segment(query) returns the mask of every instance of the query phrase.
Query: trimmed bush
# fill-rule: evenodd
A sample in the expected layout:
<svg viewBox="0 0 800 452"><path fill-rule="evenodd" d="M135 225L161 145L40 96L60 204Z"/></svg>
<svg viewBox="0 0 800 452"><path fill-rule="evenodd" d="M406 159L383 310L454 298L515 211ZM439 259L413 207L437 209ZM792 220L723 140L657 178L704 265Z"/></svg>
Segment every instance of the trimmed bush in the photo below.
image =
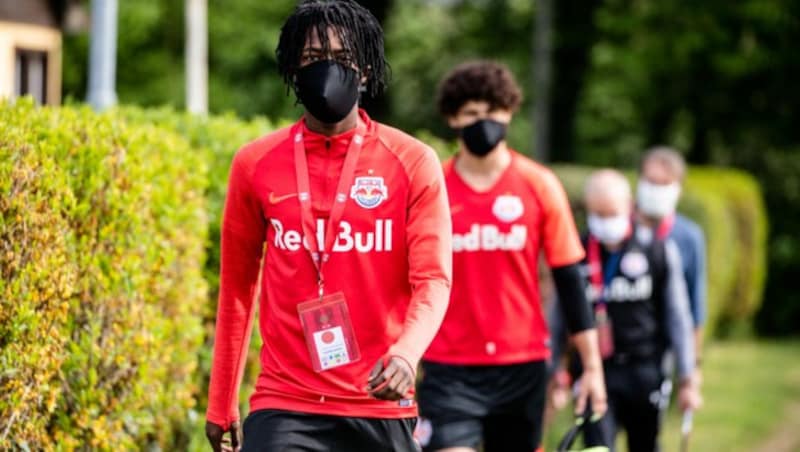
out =
<svg viewBox="0 0 800 452"><path fill-rule="evenodd" d="M707 330L710 335L726 333L731 323L748 323L761 303L766 269L766 213L758 184L752 177L738 170L711 168L690 168L679 207L680 211L700 224L705 233L707 242L708 290L708 313ZM582 228L585 224L585 214L582 199L583 184L592 168L572 165L557 165L554 169L564 185L575 213L577 223ZM632 183L635 178L635 173L628 170L627 175Z"/></svg>
<svg viewBox="0 0 800 452"><path fill-rule="evenodd" d="M206 251L207 257L204 274L209 284L209 293L213 301L210 307L212 316L215 312L219 273L219 246L221 217L227 185L228 173L234 154L241 146L262 136L276 129L269 121L260 117L249 121L242 120L231 114L206 117L193 115L166 107L154 109L144 109L130 106L117 109L117 114L134 123L158 125L158 127L168 129L182 136L189 142L193 153L206 161L209 169L205 196L207 200L206 207L209 220L209 230Z"/></svg>
<svg viewBox="0 0 800 452"><path fill-rule="evenodd" d="M72 450L78 448L105 450L138 449L154 446L181 447L188 413L195 403L198 351L203 339L201 313L207 301L206 284L202 277L203 247L208 227L203 195L206 185L206 162L180 136L152 126L131 127L112 114L98 115L85 108L38 108L26 100L14 104L0 103L0 188L0 231L2 287L0 345L0 449L28 448Z"/></svg>
<svg viewBox="0 0 800 452"><path fill-rule="evenodd" d="M746 173L736 170L712 168L706 168L692 173L687 185L693 193L704 192L716 192L725 202L728 225L724 226L707 224L712 234L722 227L736 230L735 241L718 243L736 263L729 275L729 283L721 293L725 307L720 314L721 326L725 332L739 324L749 324L750 320L761 305L766 278L767 260L767 234L768 230L766 210L760 187L756 180Z"/></svg>
<svg viewBox="0 0 800 452"><path fill-rule="evenodd" d="M57 158L42 158L28 129L20 128L20 109L14 111L0 104L0 231L0 449L41 445L47 441L47 428L62 392L59 373L65 358L65 350L70 338L67 323L70 306L77 299L78 270L70 261L75 257L67 241L72 241L69 219L61 211L74 208L75 199L68 187L67 173L58 169Z"/></svg>
<svg viewBox="0 0 800 452"><path fill-rule="evenodd" d="M220 268L220 228L230 166L235 152L243 145L289 123L285 121L276 126L263 118L256 118L248 121L242 120L231 114L219 116L204 117L176 111L170 108L146 109L135 107L122 107L116 112L131 122L156 125L182 135L190 144L194 153L203 157L209 164L208 183L205 194L207 214L209 219L208 238L206 243L204 273L208 288L209 298L203 311L204 344L198 351L201 372L195 375L199 390L196 396L198 408L192 412L197 421L189 427L192 440L189 450L207 450L207 444L204 434L205 412L212 357ZM258 328L254 328L239 397L241 413L247 413L249 397L254 389L260 367L259 355L261 340Z"/></svg>
<svg viewBox="0 0 800 452"><path fill-rule="evenodd" d="M706 329L708 335L715 335L728 301L725 294L734 282L737 268L739 248L731 245L738 242L738 233L726 200L723 194L719 191L702 186L702 170L690 169L685 182L684 192L678 209L701 225L705 234L707 250L707 316Z"/></svg>

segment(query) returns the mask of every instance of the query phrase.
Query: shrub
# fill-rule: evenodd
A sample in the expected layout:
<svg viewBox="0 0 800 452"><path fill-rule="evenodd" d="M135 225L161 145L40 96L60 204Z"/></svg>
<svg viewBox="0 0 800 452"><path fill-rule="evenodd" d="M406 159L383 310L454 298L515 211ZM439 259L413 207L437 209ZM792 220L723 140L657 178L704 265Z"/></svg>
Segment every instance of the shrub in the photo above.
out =
<svg viewBox="0 0 800 452"><path fill-rule="evenodd" d="M737 268L739 248L731 245L738 242L738 232L726 199L723 193L713 187L706 187L701 183L705 180L702 169L690 169L685 182L684 192L678 209L697 222L705 232L707 259L707 318L706 327L707 335L715 335L727 303L726 293L735 280Z"/></svg>
<svg viewBox="0 0 800 452"><path fill-rule="evenodd" d="M207 226L203 195L206 184L206 162L179 136L153 126L131 126L112 114L98 115L85 108L36 108L28 101L0 105L0 121L3 125L0 167L3 192L1 207L0 244L15 248L0 259L0 272L4 274L2 307L3 331L0 353L3 365L0 380L0 448L66 449L137 449L151 444L180 447L182 429L196 394L197 350L202 342L201 313L206 301L206 285L202 278L203 247Z"/></svg>
<svg viewBox="0 0 800 452"><path fill-rule="evenodd" d="M207 444L204 436L196 433L204 431L207 390L210 376L219 281L220 227L230 165L234 155L239 147L272 131L277 128L264 118L256 118L248 121L242 120L231 114L205 117L175 111L171 108L143 109L135 107L122 107L117 113L135 123L154 124L171 130L183 136L190 144L194 153L203 157L209 166L208 181L205 194L207 214L209 219L205 256L204 275L208 288L209 299L203 311L204 343L198 351L200 370L196 376L199 391L196 397L198 408L193 413L197 418L197 422L189 428L194 433L190 450L205 450ZM241 413L247 413L249 396L254 389L260 367L259 354L261 343L258 328L254 328L239 397ZM289 124L283 121L278 127Z"/></svg>
<svg viewBox="0 0 800 452"><path fill-rule="evenodd" d="M219 247L221 215L227 186L228 172L234 155L239 147L276 129L269 121L263 118L256 118L248 121L242 120L231 114L205 117L176 111L170 108L145 109L127 106L118 109L117 114L134 123L151 124L173 131L188 141L194 154L202 157L207 163L209 170L205 196L207 200L206 207L209 220L209 228L204 275L209 284L209 293L212 299L211 314L215 314L219 272Z"/></svg>
<svg viewBox="0 0 800 452"><path fill-rule="evenodd" d="M729 257L735 259L735 266L731 266L729 282L720 293L724 306L720 315L721 326L724 333L739 324L747 324L761 305L766 276L767 262L767 215L760 188L755 179L747 174L737 170L710 168L705 168L692 174L687 185L694 192L716 192L725 202L729 224L725 226L707 224L712 234L722 227L733 228L736 232L733 242L720 242L719 246L724 247Z"/></svg>
<svg viewBox="0 0 800 452"><path fill-rule="evenodd" d="M70 305L76 301L78 270L70 261L74 256L67 242L72 240L69 222L62 210L73 209L75 200L68 186L67 173L59 170L56 158L42 158L31 139L30 129L20 128L20 114L30 106L13 111L6 106L0 106L0 227L0 449L8 450L13 445L21 446L42 444L46 439L46 429L62 391L59 373L65 357L65 347L69 340L67 321ZM33 117L27 126L34 128Z"/></svg>

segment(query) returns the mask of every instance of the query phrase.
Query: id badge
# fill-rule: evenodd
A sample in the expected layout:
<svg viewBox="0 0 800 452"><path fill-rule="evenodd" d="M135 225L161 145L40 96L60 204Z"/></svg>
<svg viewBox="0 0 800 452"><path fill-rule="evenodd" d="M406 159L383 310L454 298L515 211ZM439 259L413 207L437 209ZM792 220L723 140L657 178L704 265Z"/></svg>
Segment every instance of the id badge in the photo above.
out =
<svg viewBox="0 0 800 452"><path fill-rule="evenodd" d="M360 357L360 351L354 334L348 309L343 293L339 292L321 298L317 298L298 304L298 311L306 342L314 370L320 372L358 361Z"/></svg>
<svg viewBox="0 0 800 452"><path fill-rule="evenodd" d="M613 330L611 320L607 313L605 307L600 308L596 307L595 310L596 326L598 334L598 341L601 357L605 359L609 358L613 355L614 351Z"/></svg>

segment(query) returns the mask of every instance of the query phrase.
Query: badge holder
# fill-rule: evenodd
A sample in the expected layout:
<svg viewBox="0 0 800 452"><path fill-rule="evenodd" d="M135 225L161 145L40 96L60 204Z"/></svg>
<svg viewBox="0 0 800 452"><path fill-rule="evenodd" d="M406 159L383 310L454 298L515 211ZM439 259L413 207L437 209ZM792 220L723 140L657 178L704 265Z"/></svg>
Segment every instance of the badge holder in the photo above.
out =
<svg viewBox="0 0 800 452"><path fill-rule="evenodd" d="M354 333L346 301L342 292L339 292L301 303L297 307L307 346L310 354L313 367L317 373L358 361L360 357L360 351Z"/></svg>
<svg viewBox="0 0 800 452"><path fill-rule="evenodd" d="M303 231L308 243L309 252L317 272L317 281L319 288L319 297L300 303L297 308L313 367L316 372L321 372L359 361L360 353L344 295L341 291L324 297L324 276L323 268L330 256L329 251L334 247L334 238L343 214L347 198L346 194L354 176L361 148L363 144L363 126L359 123L356 134L350 143L337 187L337 193L328 220L324 243L317 243L314 216L312 212L308 168L302 132L295 131L294 146L295 168Z"/></svg>
<svg viewBox="0 0 800 452"><path fill-rule="evenodd" d="M606 307L604 303L598 303L595 309L596 326L598 334L598 341L601 357L604 359L610 358L614 352L613 328L611 320L608 315Z"/></svg>

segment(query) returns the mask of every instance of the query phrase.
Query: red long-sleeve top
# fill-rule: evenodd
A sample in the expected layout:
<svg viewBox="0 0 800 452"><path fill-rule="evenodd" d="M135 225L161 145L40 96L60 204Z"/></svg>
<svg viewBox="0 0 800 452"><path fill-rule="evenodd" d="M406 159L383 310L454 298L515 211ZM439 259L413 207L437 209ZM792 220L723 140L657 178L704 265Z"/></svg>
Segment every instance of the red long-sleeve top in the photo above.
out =
<svg viewBox="0 0 800 452"><path fill-rule="evenodd" d="M318 373L313 369L296 306L318 294L316 270L304 245L292 140L299 131L303 134L310 178L312 207L320 237L334 200L336 187L354 130L330 137L311 132L302 121L245 145L233 158L222 224L221 277L207 420L225 427L238 418L238 391L248 346L260 268L261 272L259 327L264 344L260 354L261 369L255 391L250 400L250 410L278 409L317 414L380 418L416 417L416 407L411 398L399 402L375 400L366 393L367 377L377 361L388 355L398 355L415 367L438 329L447 307L451 277L451 223L441 165L432 149L396 129L372 121L362 110L359 120L365 131L364 142L331 257L324 270L326 293L344 292L361 355L360 361Z"/></svg>

